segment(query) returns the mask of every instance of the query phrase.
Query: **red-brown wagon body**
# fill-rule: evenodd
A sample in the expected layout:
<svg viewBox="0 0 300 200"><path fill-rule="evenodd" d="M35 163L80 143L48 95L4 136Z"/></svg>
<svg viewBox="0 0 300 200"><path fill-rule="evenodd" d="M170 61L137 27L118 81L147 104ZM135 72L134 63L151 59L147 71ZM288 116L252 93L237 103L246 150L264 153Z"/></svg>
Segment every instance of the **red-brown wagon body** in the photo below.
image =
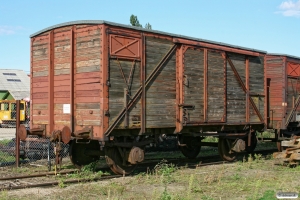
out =
<svg viewBox="0 0 300 200"><path fill-rule="evenodd" d="M220 43L139 28L102 21L78 21L57 25L43 30L31 36L31 128L29 133L51 137L55 137L55 133L60 132L63 141L67 142L71 139L99 140L101 148L117 146L124 148L131 148L135 146L142 146L149 143L148 136L158 136L162 134L178 134L191 137L201 137L209 135L224 137L231 136L235 137L251 135L252 130L263 130L266 124L267 106L264 58L266 52ZM188 138L184 143L190 143Z"/></svg>
<svg viewBox="0 0 300 200"><path fill-rule="evenodd" d="M300 92L300 58L293 56L277 54L266 54L266 68L267 72L266 74L268 87L267 91L269 100L268 111L268 128L272 128L277 130L281 130L287 133L285 130L297 125L300 120L300 108L299 106L300 100L299 96ZM289 135L293 134L291 132Z"/></svg>

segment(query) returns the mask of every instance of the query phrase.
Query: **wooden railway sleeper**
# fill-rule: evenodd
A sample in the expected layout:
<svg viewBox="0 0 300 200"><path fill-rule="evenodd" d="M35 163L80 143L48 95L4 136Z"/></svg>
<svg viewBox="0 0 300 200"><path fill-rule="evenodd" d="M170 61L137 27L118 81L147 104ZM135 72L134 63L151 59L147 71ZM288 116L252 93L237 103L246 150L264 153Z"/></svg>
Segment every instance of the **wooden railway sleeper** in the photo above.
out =
<svg viewBox="0 0 300 200"><path fill-rule="evenodd" d="M300 136L293 136L289 139L291 140L287 140L281 141L281 146L285 149L280 152L277 152L273 153L273 156L275 160L275 164L292 165L298 165L300 162Z"/></svg>

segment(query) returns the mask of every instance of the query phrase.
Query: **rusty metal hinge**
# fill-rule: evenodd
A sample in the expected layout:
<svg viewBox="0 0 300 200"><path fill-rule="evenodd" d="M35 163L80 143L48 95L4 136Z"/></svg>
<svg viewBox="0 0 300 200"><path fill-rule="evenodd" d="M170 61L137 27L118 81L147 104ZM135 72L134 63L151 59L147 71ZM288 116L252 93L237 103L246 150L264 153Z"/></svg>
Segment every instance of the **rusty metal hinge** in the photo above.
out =
<svg viewBox="0 0 300 200"><path fill-rule="evenodd" d="M105 110L104 116L105 115L106 117L110 117L110 115L109 110Z"/></svg>

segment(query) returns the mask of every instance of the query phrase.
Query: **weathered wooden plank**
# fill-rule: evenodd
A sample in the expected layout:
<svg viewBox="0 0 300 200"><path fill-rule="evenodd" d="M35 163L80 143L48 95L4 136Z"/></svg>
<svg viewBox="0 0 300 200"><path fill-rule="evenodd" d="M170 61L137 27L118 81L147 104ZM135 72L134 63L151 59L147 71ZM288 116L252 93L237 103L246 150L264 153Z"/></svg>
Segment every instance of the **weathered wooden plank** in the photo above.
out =
<svg viewBox="0 0 300 200"><path fill-rule="evenodd" d="M32 105L33 109L34 110L47 110L48 108L48 104L34 104Z"/></svg>
<svg viewBox="0 0 300 200"><path fill-rule="evenodd" d="M54 98L53 102L56 103L61 103L68 104L70 101L70 97L66 95L65 95L61 94L63 95Z"/></svg>
<svg viewBox="0 0 300 200"><path fill-rule="evenodd" d="M96 38L91 41L83 41L81 42L77 41L76 46L77 49L87 49L91 47L99 47L99 50L101 45L100 41L100 36L98 36L99 38ZM96 36L98 35L94 35Z"/></svg>
<svg viewBox="0 0 300 200"><path fill-rule="evenodd" d="M100 94L101 90L81 90L83 91L77 90L76 95L76 97L100 97Z"/></svg>
<svg viewBox="0 0 300 200"><path fill-rule="evenodd" d="M82 97L76 97L76 103L93 103L100 102L101 98L100 100L100 97L88 97L90 98Z"/></svg>
<svg viewBox="0 0 300 200"><path fill-rule="evenodd" d="M110 115L110 119L109 123L113 123L115 119L124 107L124 88L128 89L126 83L130 85L130 89L129 94L134 95L137 90L140 86L140 62L134 62L130 61L118 60L112 58L110 61L110 82L111 84L109 92L110 100L109 98ZM140 108L139 103L136 103L134 107L129 112L128 114L129 120L132 115L140 114ZM117 128L124 125L124 119L116 126ZM122 73L123 71L126 81L125 83ZM133 66L134 66L134 70L131 72ZM131 78L129 77L131 73ZM128 101L129 103L129 98Z"/></svg>
<svg viewBox="0 0 300 200"><path fill-rule="evenodd" d="M188 121L203 121L204 119L204 111L203 113L204 105L204 89L203 91L204 85L204 55L203 50L199 50L189 49L185 52L184 57L184 73L186 77L187 84L184 87L184 104L190 105L194 105L196 110L188 111Z"/></svg>
<svg viewBox="0 0 300 200"><path fill-rule="evenodd" d="M91 120L81 119L77 119L76 121L75 119L75 124L81 126L99 126L101 125L101 121L99 120Z"/></svg>
<svg viewBox="0 0 300 200"><path fill-rule="evenodd" d="M35 72L33 73L33 77L39 77L48 76L48 69L47 71L43 71Z"/></svg>
<svg viewBox="0 0 300 200"><path fill-rule="evenodd" d="M54 89L54 97L57 98L55 97L60 98L69 98L70 96L70 91L55 91Z"/></svg>
<svg viewBox="0 0 300 200"><path fill-rule="evenodd" d="M99 109L100 107L100 103L76 103L76 107L77 111L79 109Z"/></svg>
<svg viewBox="0 0 300 200"><path fill-rule="evenodd" d="M86 90L101 90L101 85L98 83L89 83L85 84L77 85L76 88L77 91Z"/></svg>
<svg viewBox="0 0 300 200"><path fill-rule="evenodd" d="M225 90L224 81L225 61L221 54L217 52L208 51L208 69L207 78L208 82L207 91L208 104L207 109L208 120L215 121L221 121L225 114L224 112L225 110L224 106L225 102Z"/></svg>

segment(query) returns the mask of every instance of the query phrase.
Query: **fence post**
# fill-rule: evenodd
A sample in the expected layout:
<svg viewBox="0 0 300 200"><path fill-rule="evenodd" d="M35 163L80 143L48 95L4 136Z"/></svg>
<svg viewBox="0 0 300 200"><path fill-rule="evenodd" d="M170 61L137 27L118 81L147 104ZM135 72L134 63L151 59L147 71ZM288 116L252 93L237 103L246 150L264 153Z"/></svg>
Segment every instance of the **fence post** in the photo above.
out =
<svg viewBox="0 0 300 200"><path fill-rule="evenodd" d="M20 121L20 100L16 100L16 142L15 147L16 147L15 149L16 153L15 151L16 159L16 167L19 167L20 151L20 141L18 131L19 131Z"/></svg>

